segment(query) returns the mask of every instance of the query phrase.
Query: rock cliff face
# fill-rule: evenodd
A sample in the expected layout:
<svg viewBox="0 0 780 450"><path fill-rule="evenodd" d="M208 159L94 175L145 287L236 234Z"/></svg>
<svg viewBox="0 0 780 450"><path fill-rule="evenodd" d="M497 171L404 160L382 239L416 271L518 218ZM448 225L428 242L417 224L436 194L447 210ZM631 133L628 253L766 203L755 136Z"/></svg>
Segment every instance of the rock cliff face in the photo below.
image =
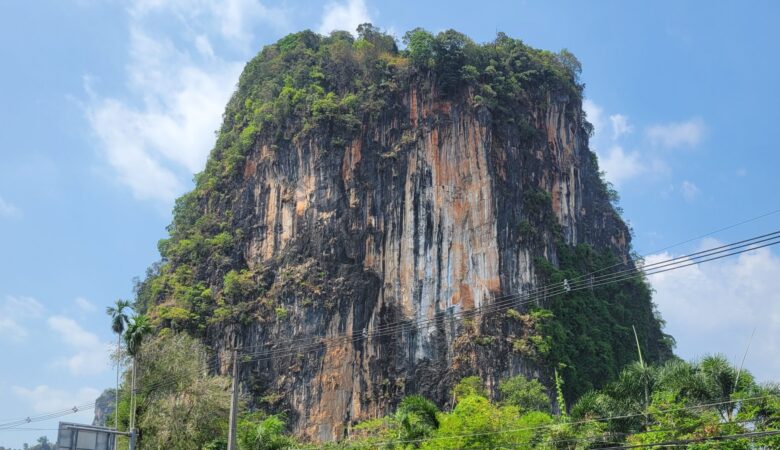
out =
<svg viewBox="0 0 780 450"><path fill-rule="evenodd" d="M630 265L630 234L610 202L593 154L588 148L588 130L575 77L557 57L549 60L562 73L555 82L527 78L521 92L503 93L484 79L496 70L506 78L536 69L491 61L469 66L468 46L481 50L511 43L531 55L546 55L500 35L495 43L478 46L465 40L456 83L446 83L446 46L434 37L429 63L415 63L414 44L402 54L380 34L364 29L356 42L341 33L325 39L307 32L283 39L249 64L227 111L220 139L196 190L178 203L170 240L160 243L164 259L139 290L139 300L145 303L161 328L187 329L202 336L214 349L218 360L228 360L231 346L242 348L241 388L252 406L286 411L298 435L329 441L343 436L351 424L386 413L406 394L421 393L442 405L450 401L450 388L463 376L479 374L493 390L500 378L521 373L548 382L554 362L540 320L528 312L546 307L547 298L535 290L550 280L541 274L539 264L559 267L559 248L589 247L615 256L619 265ZM286 93L294 111L280 119L279 100L287 87L312 92L296 81L283 81L266 93L271 71L284 72L274 61L290 61L289 49L303 48L325 55L317 64L307 63L310 79L316 67L323 67L322 92L294 103L295 93ZM339 67L330 66L340 40L346 42L357 74L364 65L380 64L387 73L357 86L337 82ZM641 293L624 301L629 307L648 312L639 324L651 355L665 352L648 295ZM334 110L317 106L333 92ZM360 42L368 42L376 55L362 55ZM465 75L465 65L477 70L476 80ZM622 362L630 357L622 350L611 357ZM356 91L358 107L345 100Z"/></svg>

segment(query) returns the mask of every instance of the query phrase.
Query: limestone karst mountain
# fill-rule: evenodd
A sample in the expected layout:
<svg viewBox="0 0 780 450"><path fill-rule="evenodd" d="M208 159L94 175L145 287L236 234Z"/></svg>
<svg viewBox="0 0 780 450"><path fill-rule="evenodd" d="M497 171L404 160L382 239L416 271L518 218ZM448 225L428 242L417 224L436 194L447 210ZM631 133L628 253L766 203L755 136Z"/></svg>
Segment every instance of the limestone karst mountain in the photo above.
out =
<svg viewBox="0 0 780 450"><path fill-rule="evenodd" d="M220 361L229 359L232 346L252 349L241 365L241 389L251 405L287 413L296 434L316 439L336 439L357 421L384 414L406 394L421 393L441 404L450 402L450 388L462 376L478 374L493 388L499 378L521 373L549 384L555 367L562 373L572 398L609 380L636 352L631 326L635 325L647 359L658 360L670 355L670 338L663 334L646 285L641 278L564 293L554 287L594 270L632 268L630 233L613 204L616 195L600 176L595 154L587 148L591 127L583 113L578 61L569 53L540 51L500 33L494 42L479 45L453 30L435 36L418 29L406 34L404 51L391 37L366 24L355 38L342 31L326 37L307 31L288 36L267 47L247 65L226 111L214 150L194 190L177 201L169 239L160 242L161 259L138 286L138 308L148 313L161 333L184 330L205 340Z"/></svg>

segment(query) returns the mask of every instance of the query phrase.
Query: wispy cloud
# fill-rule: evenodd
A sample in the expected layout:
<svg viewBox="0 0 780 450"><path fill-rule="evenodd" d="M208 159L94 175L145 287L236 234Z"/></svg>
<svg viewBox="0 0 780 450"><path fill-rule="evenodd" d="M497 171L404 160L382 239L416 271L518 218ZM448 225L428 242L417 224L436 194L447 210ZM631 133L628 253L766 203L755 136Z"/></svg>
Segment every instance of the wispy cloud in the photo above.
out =
<svg viewBox="0 0 780 450"><path fill-rule="evenodd" d="M633 131L633 125L630 124L627 116L620 114L615 114L610 116L610 120L612 127L613 132L612 137L613 140L617 140L624 135L629 134Z"/></svg>
<svg viewBox="0 0 780 450"><path fill-rule="evenodd" d="M746 366L763 380L780 378L780 335L776 332L780 327L780 302L774 301L780 291L780 258L765 247L735 257L654 275L649 280L656 292L654 299L667 322L667 331L677 339L678 345L677 351L682 357L690 358L709 353L723 353L736 361L745 350L745 344L755 326L756 332ZM646 263L650 264L677 256L669 253L662 253L647 257ZM701 244L700 249L711 248L722 244L709 238Z"/></svg>
<svg viewBox="0 0 780 450"><path fill-rule="evenodd" d="M590 99L584 99L582 103L582 107L588 121L593 125L594 129L594 137L598 135L602 130L604 125L603 112L603 108L592 100Z"/></svg>
<svg viewBox="0 0 780 450"><path fill-rule="evenodd" d="M75 320L62 316L52 316L47 321L49 328L59 335L60 340L74 351L73 355L55 360L55 366L64 367L74 375L97 374L109 369L109 355L111 344L101 342L98 336L84 329Z"/></svg>
<svg viewBox="0 0 780 450"><path fill-rule="evenodd" d="M77 306L82 312L89 313L96 311L96 306L91 302L85 298L79 297L74 300Z"/></svg>
<svg viewBox="0 0 780 450"><path fill-rule="evenodd" d="M652 176L662 176L671 172L668 154L652 150L653 147L669 148L692 147L699 144L706 134L706 127L702 119L696 118L684 122L653 125L645 128L644 139L631 139L635 126L624 113L607 114L600 105L589 99L584 99L583 108L588 120L594 127L594 133L590 141L591 149L598 154L601 169L606 173L606 179L617 186L633 180L647 179ZM689 181L684 181L680 187L687 201L692 201L699 193L698 187Z"/></svg>
<svg viewBox="0 0 780 450"><path fill-rule="evenodd" d="M21 212L19 208L13 204L6 200L0 195L0 218L17 218L21 216Z"/></svg>
<svg viewBox="0 0 780 450"><path fill-rule="evenodd" d="M698 186L694 183L685 179L681 184L680 188L684 199L689 202L692 202L698 198L700 194L700 190Z"/></svg>
<svg viewBox="0 0 780 450"><path fill-rule="evenodd" d="M686 147L689 148L697 146L703 139L706 133L706 127L704 121L699 118L693 118L686 121L653 125L646 128L646 134L651 143L655 146L670 149L682 148Z"/></svg>
<svg viewBox="0 0 780 450"><path fill-rule="evenodd" d="M598 155L600 168L605 172L607 180L618 186L625 182L651 170L657 166L645 160L637 150L626 150L620 139L631 133L634 128L626 115L617 113L607 116L602 107L590 99L585 99L582 104L588 120L594 127L594 134L591 140L591 147Z"/></svg>
<svg viewBox="0 0 780 450"><path fill-rule="evenodd" d="M184 191L193 173L200 171L214 143L214 133L219 127L225 105L233 92L244 61L222 59L214 52L212 37L239 47L245 47L252 37L252 29L262 23L286 27L286 14L283 10L267 7L255 0L230 0L220 5L202 0L137 0L129 6L130 30L129 63L126 70L127 86L131 98L141 99L135 102L114 96L101 96L93 79L87 78L85 88L90 96L86 114L100 153L119 183L128 187L137 199L160 201L167 204ZM161 16L186 23L191 33L181 36L161 34L150 24Z"/></svg>
<svg viewBox="0 0 780 450"><path fill-rule="evenodd" d="M138 22L151 15L160 14L167 14L180 20L186 28L198 28L240 47L250 44L254 36L254 29L259 23L280 30L290 27L289 19L291 14L285 7L271 6L257 0L226 0L218 2L207 0L136 0L131 2L129 10L131 17Z"/></svg>
<svg viewBox="0 0 780 450"><path fill-rule="evenodd" d="M213 2L211 12L218 21L221 34L225 37L245 45L249 43L253 36L252 28L259 23L269 24L278 29L283 29L289 26L288 16L289 12L281 8L269 7L256 0L228 0L224 2Z"/></svg>
<svg viewBox="0 0 780 450"><path fill-rule="evenodd" d="M364 0L348 0L345 2L332 2L327 4L324 8L322 19L318 28L318 31L323 34L327 34L335 30L345 30L354 33L358 25L372 21Z"/></svg>
<svg viewBox="0 0 780 450"><path fill-rule="evenodd" d="M643 173L647 170L647 166L644 165L638 152L626 152L620 145L613 145L605 152L601 152L599 162L600 168L606 173L607 179L616 185L621 185L624 181L629 180Z"/></svg>
<svg viewBox="0 0 780 450"><path fill-rule="evenodd" d="M0 306L0 337L5 337L15 341L22 341L29 333L29 327L24 322L30 319L35 319L40 317L44 313L44 308L42 304L32 297L16 296L6 296Z"/></svg>

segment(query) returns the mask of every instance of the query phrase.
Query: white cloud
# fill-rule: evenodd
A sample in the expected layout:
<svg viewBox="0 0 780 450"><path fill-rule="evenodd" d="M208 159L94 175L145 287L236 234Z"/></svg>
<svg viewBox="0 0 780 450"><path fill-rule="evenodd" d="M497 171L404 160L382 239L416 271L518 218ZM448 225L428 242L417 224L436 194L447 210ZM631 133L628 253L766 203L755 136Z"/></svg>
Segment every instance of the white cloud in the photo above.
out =
<svg viewBox="0 0 780 450"><path fill-rule="evenodd" d="M663 153L648 151L647 147L651 145L671 148L696 145L703 139L706 129L702 120L697 118L685 122L651 126L646 129L647 140L640 142L629 139L635 128L627 115L620 113L608 114L600 105L589 99L584 99L582 105L583 110L594 129L593 135L589 142L590 148L598 155L600 168L605 172L607 180L618 186L626 182L671 174L671 168ZM692 201L699 193L698 187L686 180L681 189L687 200Z"/></svg>
<svg viewBox="0 0 780 450"><path fill-rule="evenodd" d="M8 317L0 317L0 337L5 336L13 340L18 341L27 336L27 332L25 328L18 324L16 320Z"/></svg>
<svg viewBox="0 0 780 450"><path fill-rule="evenodd" d="M671 149L685 147L693 147L699 144L702 140L706 132L706 127L703 120L699 118L693 118L683 122L653 125L647 128L646 134L652 144L657 146Z"/></svg>
<svg viewBox="0 0 780 450"><path fill-rule="evenodd" d="M691 202L695 200L700 194L700 190L696 184L685 179L681 184L681 192L683 196L686 201Z"/></svg>
<svg viewBox="0 0 780 450"><path fill-rule="evenodd" d="M633 130L633 125L630 124L627 116L620 114L615 114L610 116L610 119L613 131L612 140L618 140L622 136L626 134L630 134Z"/></svg>
<svg viewBox="0 0 780 450"><path fill-rule="evenodd" d="M225 37L246 45L250 41L253 35L251 30L253 25L259 22L264 22L272 25L280 29L289 26L286 12L280 9L267 7L260 2L253 0L228 0L224 2L215 2L211 4L211 11L218 21L221 34Z"/></svg>
<svg viewBox="0 0 780 450"><path fill-rule="evenodd" d="M18 296L6 296L5 301L0 309L3 316L28 317L39 317L45 309L42 304L32 297Z"/></svg>
<svg viewBox="0 0 780 450"><path fill-rule="evenodd" d="M33 412L37 414L59 411L94 402L102 392L97 389L89 387L84 387L76 390L70 389L59 389L53 388L47 385L39 385L33 388L28 388L17 386L12 387L13 393L18 397L28 402ZM82 412L69 416L68 420L78 422L91 423L94 413L94 408L84 408Z"/></svg>
<svg viewBox="0 0 780 450"><path fill-rule="evenodd" d="M153 14L168 13L190 26L194 23L200 27L204 27L217 32L223 37L236 43L245 44L253 37L252 28L259 23L263 23L279 29L287 27L289 23L289 13L283 8L266 6L263 2L256 0L226 0L218 2L207 0L136 0L131 2L129 10L131 17L137 20Z"/></svg>
<svg viewBox="0 0 780 450"><path fill-rule="evenodd" d="M756 331L745 366L762 380L780 379L780 302L778 296L780 289L780 258L768 249L763 248L731 258L719 260L651 276L649 280L656 292L654 299L667 323L667 331L678 340L677 354L685 358L694 358L709 353L722 353L738 364L754 326ZM667 252L646 257L646 265L674 257ZM711 239L701 244L702 249L722 245Z"/></svg>
<svg viewBox="0 0 780 450"><path fill-rule="evenodd" d="M606 174L606 178L615 185L619 185L625 181L633 178L648 170L641 160L639 152L626 152L620 145L615 145L610 148L606 154L600 155L599 163L600 167Z"/></svg>
<svg viewBox="0 0 780 450"><path fill-rule="evenodd" d="M205 57L209 59L214 58L215 54L212 46L208 36L204 35L198 35L195 39L195 45L199 53Z"/></svg>
<svg viewBox="0 0 780 450"><path fill-rule="evenodd" d="M0 197L0 217L12 218L16 218L20 217L21 213L18 207Z"/></svg>
<svg viewBox="0 0 780 450"><path fill-rule="evenodd" d="M585 99L582 106L588 120L594 126L594 132L591 142L591 147L598 155L600 169L605 172L607 180L618 186L625 181L644 173L654 165L644 161L640 153L636 151L626 151L619 141L621 137L633 131L633 126L629 124L627 116L620 114L614 114L606 116L602 107L589 99ZM603 133L609 126L613 132L610 137Z"/></svg>
<svg viewBox="0 0 780 450"><path fill-rule="evenodd" d="M603 108L602 108L590 99L585 99L582 103L582 108L586 115L588 121L593 125L594 129L594 142L598 137L600 132L603 128L604 124L603 113Z"/></svg>
<svg viewBox="0 0 780 450"><path fill-rule="evenodd" d="M111 344L101 342L97 335L85 330L76 322L69 318L61 316L52 316L47 321L50 328L58 334L61 341L73 349L75 353L69 357L59 359L55 362L55 366L67 368L74 375L96 374L108 369L109 355Z"/></svg>
<svg viewBox="0 0 780 450"><path fill-rule="evenodd" d="M100 144L101 152L122 183L128 186L137 198L171 201L184 190L185 182L202 167L214 142L214 131L218 129L225 104L232 93L240 70L240 65L233 63L218 63L212 68L204 69L192 63L187 55L176 50L170 43L158 42L140 29L134 29L131 47L133 63L129 73L132 89L143 98L143 104L138 108L113 98L95 98L87 111L87 118Z"/></svg>
<svg viewBox="0 0 780 450"><path fill-rule="evenodd" d="M0 337L4 336L15 341L20 341L28 335L28 327L23 324L24 321L40 317L45 308L34 298L28 297L6 296L2 304L0 304Z"/></svg>
<svg viewBox="0 0 780 450"><path fill-rule="evenodd" d="M364 0L347 0L345 3L331 2L324 7L323 16L317 31L323 34L327 34L335 30L344 30L354 33L358 25L363 23L372 22Z"/></svg>
<svg viewBox="0 0 780 450"><path fill-rule="evenodd" d="M113 96L98 96L87 77L85 87L90 97L86 115L102 157L112 170L112 176L129 188L136 198L162 201L167 204L184 191L193 174L201 170L214 143L214 133L219 127L225 105L233 92L244 61L227 61L218 56L212 45L214 37L240 48L247 47L254 35L253 31L261 22L279 29L287 26L287 12L276 8L270 8L255 0L229 0L220 4L203 0L137 0L129 6L130 30L129 63L126 68L127 86L132 102ZM185 34L173 36L151 31L162 29L150 26L162 15L186 23Z"/></svg>
<svg viewBox="0 0 780 450"><path fill-rule="evenodd" d="M78 306L80 310L84 312L89 313L96 311L96 309L95 305L85 298L81 297L79 297L75 299L76 306L77 305Z"/></svg>

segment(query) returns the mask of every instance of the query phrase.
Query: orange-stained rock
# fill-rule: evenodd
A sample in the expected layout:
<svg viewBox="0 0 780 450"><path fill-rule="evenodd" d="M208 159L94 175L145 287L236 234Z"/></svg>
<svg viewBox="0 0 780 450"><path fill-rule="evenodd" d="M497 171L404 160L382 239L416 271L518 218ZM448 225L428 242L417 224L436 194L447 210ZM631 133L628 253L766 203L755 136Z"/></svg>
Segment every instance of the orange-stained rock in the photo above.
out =
<svg viewBox="0 0 780 450"><path fill-rule="evenodd" d="M405 394L422 393L442 405L451 401L450 388L462 376L478 372L493 387L499 378L519 373L543 378L546 368L511 349L510 335L523 335L522 322L490 346L475 345L474 336L502 330L491 316L476 314L465 320L457 316L498 302L525 311L530 305L519 300L536 286L536 258L556 262L555 241L559 235L567 244L586 242L625 255L630 237L600 190L592 188L599 178L590 159L579 100L548 98L517 119L535 128L540 136L531 142L514 137L483 108L474 107L467 98L443 99L416 85L399 94L398 107L377 123L365 123L355 139L340 145L330 145L319 136L302 136L276 145L260 142L244 162L242 179L225 204L243 233L240 258L269 286L259 299L248 299L256 314L233 327L210 330L209 340L224 358L230 341L282 354L278 357L249 361L242 368L242 388L255 405L265 398L279 399L275 407L287 411L296 434L323 441L342 437L354 423L387 413ZM537 244L522 240L521 223L528 222L538 237ZM526 200L534 196L550 202L536 212ZM264 301L284 310L269 316Z"/></svg>

